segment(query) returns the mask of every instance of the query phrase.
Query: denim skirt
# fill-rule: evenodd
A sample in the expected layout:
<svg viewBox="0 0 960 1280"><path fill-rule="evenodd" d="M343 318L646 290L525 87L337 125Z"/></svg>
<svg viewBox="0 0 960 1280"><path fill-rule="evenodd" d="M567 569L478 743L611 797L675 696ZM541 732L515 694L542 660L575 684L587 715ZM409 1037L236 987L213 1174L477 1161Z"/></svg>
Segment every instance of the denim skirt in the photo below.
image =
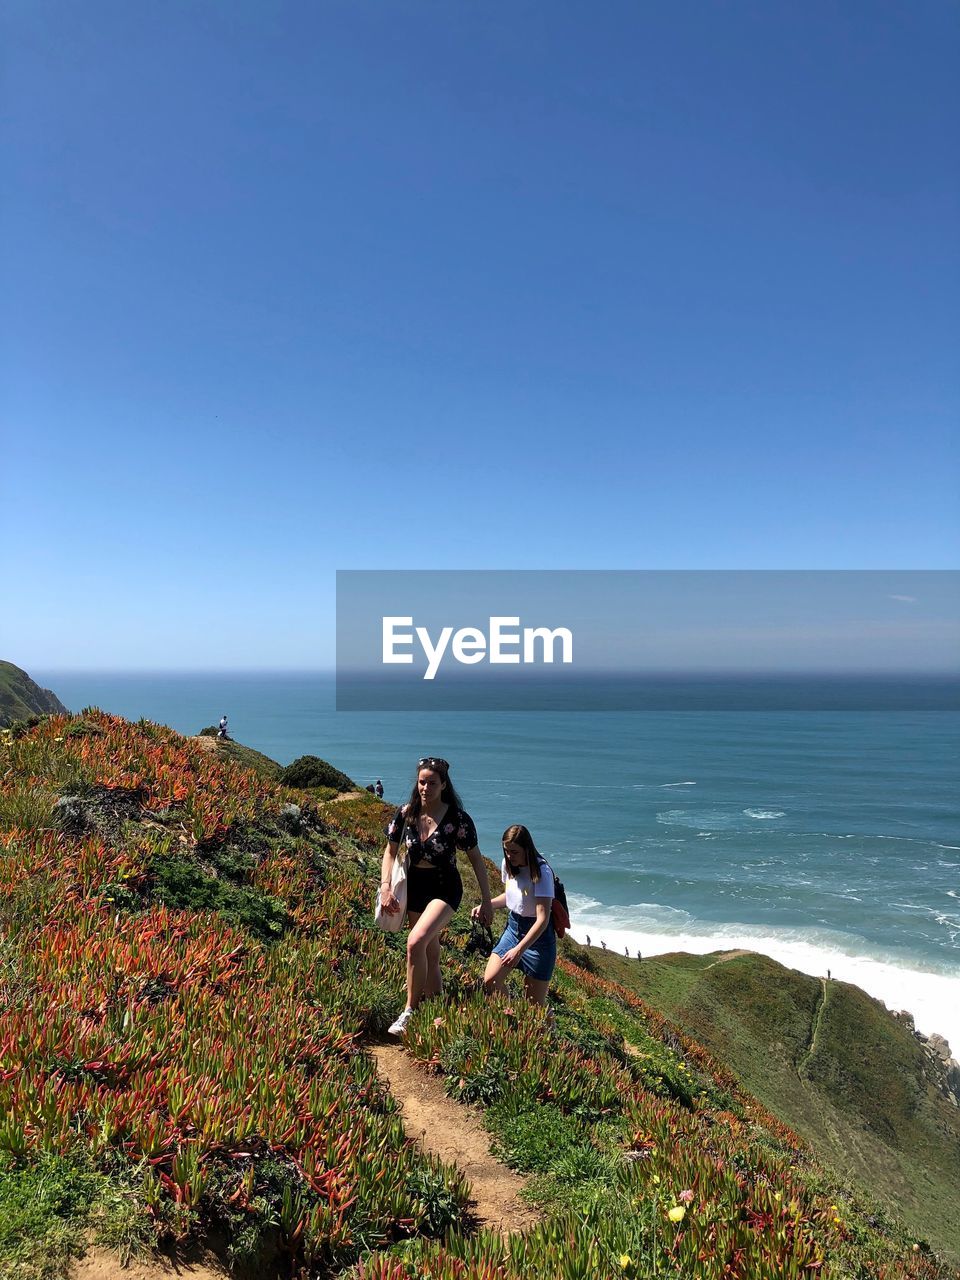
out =
<svg viewBox="0 0 960 1280"><path fill-rule="evenodd" d="M516 968L530 978L541 981L550 981L556 964L557 941L554 926L551 918L547 927L532 946L523 951ZM536 922L534 917L523 917L511 911L504 932L492 952L502 958L508 951L518 944Z"/></svg>

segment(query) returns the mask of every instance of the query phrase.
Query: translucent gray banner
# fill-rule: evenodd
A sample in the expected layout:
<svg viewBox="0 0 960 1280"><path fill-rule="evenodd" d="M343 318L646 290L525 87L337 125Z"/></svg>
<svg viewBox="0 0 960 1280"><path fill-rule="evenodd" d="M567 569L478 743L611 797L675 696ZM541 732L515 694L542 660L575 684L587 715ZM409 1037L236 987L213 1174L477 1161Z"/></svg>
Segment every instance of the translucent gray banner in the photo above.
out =
<svg viewBox="0 0 960 1280"><path fill-rule="evenodd" d="M438 571L340 571L337 575L337 709L376 711L479 711L960 710L960 571Z"/></svg>

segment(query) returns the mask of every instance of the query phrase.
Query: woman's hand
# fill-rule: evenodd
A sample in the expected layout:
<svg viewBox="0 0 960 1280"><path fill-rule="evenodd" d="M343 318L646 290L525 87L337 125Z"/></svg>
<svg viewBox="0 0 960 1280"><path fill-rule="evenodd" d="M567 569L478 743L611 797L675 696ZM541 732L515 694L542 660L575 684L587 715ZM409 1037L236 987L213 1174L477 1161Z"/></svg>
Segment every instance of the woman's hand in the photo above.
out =
<svg viewBox="0 0 960 1280"><path fill-rule="evenodd" d="M385 881L381 886L381 905L382 909L386 914L391 915L395 914L400 911L400 905L394 894L390 885Z"/></svg>
<svg viewBox="0 0 960 1280"><path fill-rule="evenodd" d="M518 945L506 952L501 959L501 968L505 970L512 970L518 963L523 953L524 948Z"/></svg>
<svg viewBox="0 0 960 1280"><path fill-rule="evenodd" d="M493 923L494 911L490 900L486 900L474 908L471 913L472 919L477 920L484 925L488 927Z"/></svg>

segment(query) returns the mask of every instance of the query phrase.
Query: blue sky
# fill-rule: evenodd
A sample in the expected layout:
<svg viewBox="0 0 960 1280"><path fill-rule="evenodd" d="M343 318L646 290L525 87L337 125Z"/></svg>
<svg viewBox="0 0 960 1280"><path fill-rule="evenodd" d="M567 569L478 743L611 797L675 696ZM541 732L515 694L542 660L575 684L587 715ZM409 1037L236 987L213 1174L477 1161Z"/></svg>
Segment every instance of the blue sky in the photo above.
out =
<svg viewBox="0 0 960 1280"><path fill-rule="evenodd" d="M0 655L29 667L307 667L331 662L336 568L943 568L957 565L960 257L958 164L960 12L952 3L546 3L63 3L11 0L3 12L2 237L3 610Z"/></svg>

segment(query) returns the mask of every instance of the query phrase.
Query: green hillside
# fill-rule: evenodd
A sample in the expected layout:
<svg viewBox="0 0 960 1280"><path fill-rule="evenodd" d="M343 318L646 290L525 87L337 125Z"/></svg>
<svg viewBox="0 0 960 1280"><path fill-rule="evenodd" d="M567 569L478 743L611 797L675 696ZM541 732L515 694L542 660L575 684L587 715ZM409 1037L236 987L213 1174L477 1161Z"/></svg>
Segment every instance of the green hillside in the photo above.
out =
<svg viewBox="0 0 960 1280"><path fill-rule="evenodd" d="M123 1278L109 1260L141 1256L141 1278L172 1274L151 1262L164 1247L185 1275L192 1245L208 1245L227 1266L270 1280L528 1280L653 1280L947 1280L955 1273L927 1242L946 1243L932 1227L921 1238L841 1180L721 1060L624 985L611 961L566 942L552 991L554 1025L517 997L491 1002L482 993L483 950L475 947L464 910L448 932L444 953L445 994L415 1011L400 1056L409 1072L482 1118L491 1135L486 1157L504 1180L522 1172L530 1213L518 1233L504 1236L480 1220L455 1141L451 1158L429 1153L406 1131L392 1079L379 1075L375 1051L401 1000L405 957L403 935L383 935L371 923L371 904L388 810L367 792L324 800L273 782L202 740L91 711L0 735L0 1276L5 1280L67 1280L81 1255L100 1249L89 1275ZM826 1072L834 1030L828 1005L810 1063L842 1111L853 1072ZM803 991L790 985L781 1000L796 1052L805 1046ZM679 963L664 1008L695 981ZM741 990L741 1006L756 1008L749 1034L760 1043L760 1000ZM748 1039L729 1024L731 1050Z"/></svg>
<svg viewBox="0 0 960 1280"><path fill-rule="evenodd" d="M632 965L600 953L596 961L601 970L621 979L701 1042L737 1074L743 1085L813 1145L828 1163L875 1194L917 1230L960 1257L960 1110L950 1096L943 1069L903 1023L854 985L812 978L756 954L666 955Z"/></svg>
<svg viewBox="0 0 960 1280"><path fill-rule="evenodd" d="M7 726L18 720L25 720L36 715L65 713L66 709L53 692L37 685L24 670L7 661L0 661L0 727Z"/></svg>

